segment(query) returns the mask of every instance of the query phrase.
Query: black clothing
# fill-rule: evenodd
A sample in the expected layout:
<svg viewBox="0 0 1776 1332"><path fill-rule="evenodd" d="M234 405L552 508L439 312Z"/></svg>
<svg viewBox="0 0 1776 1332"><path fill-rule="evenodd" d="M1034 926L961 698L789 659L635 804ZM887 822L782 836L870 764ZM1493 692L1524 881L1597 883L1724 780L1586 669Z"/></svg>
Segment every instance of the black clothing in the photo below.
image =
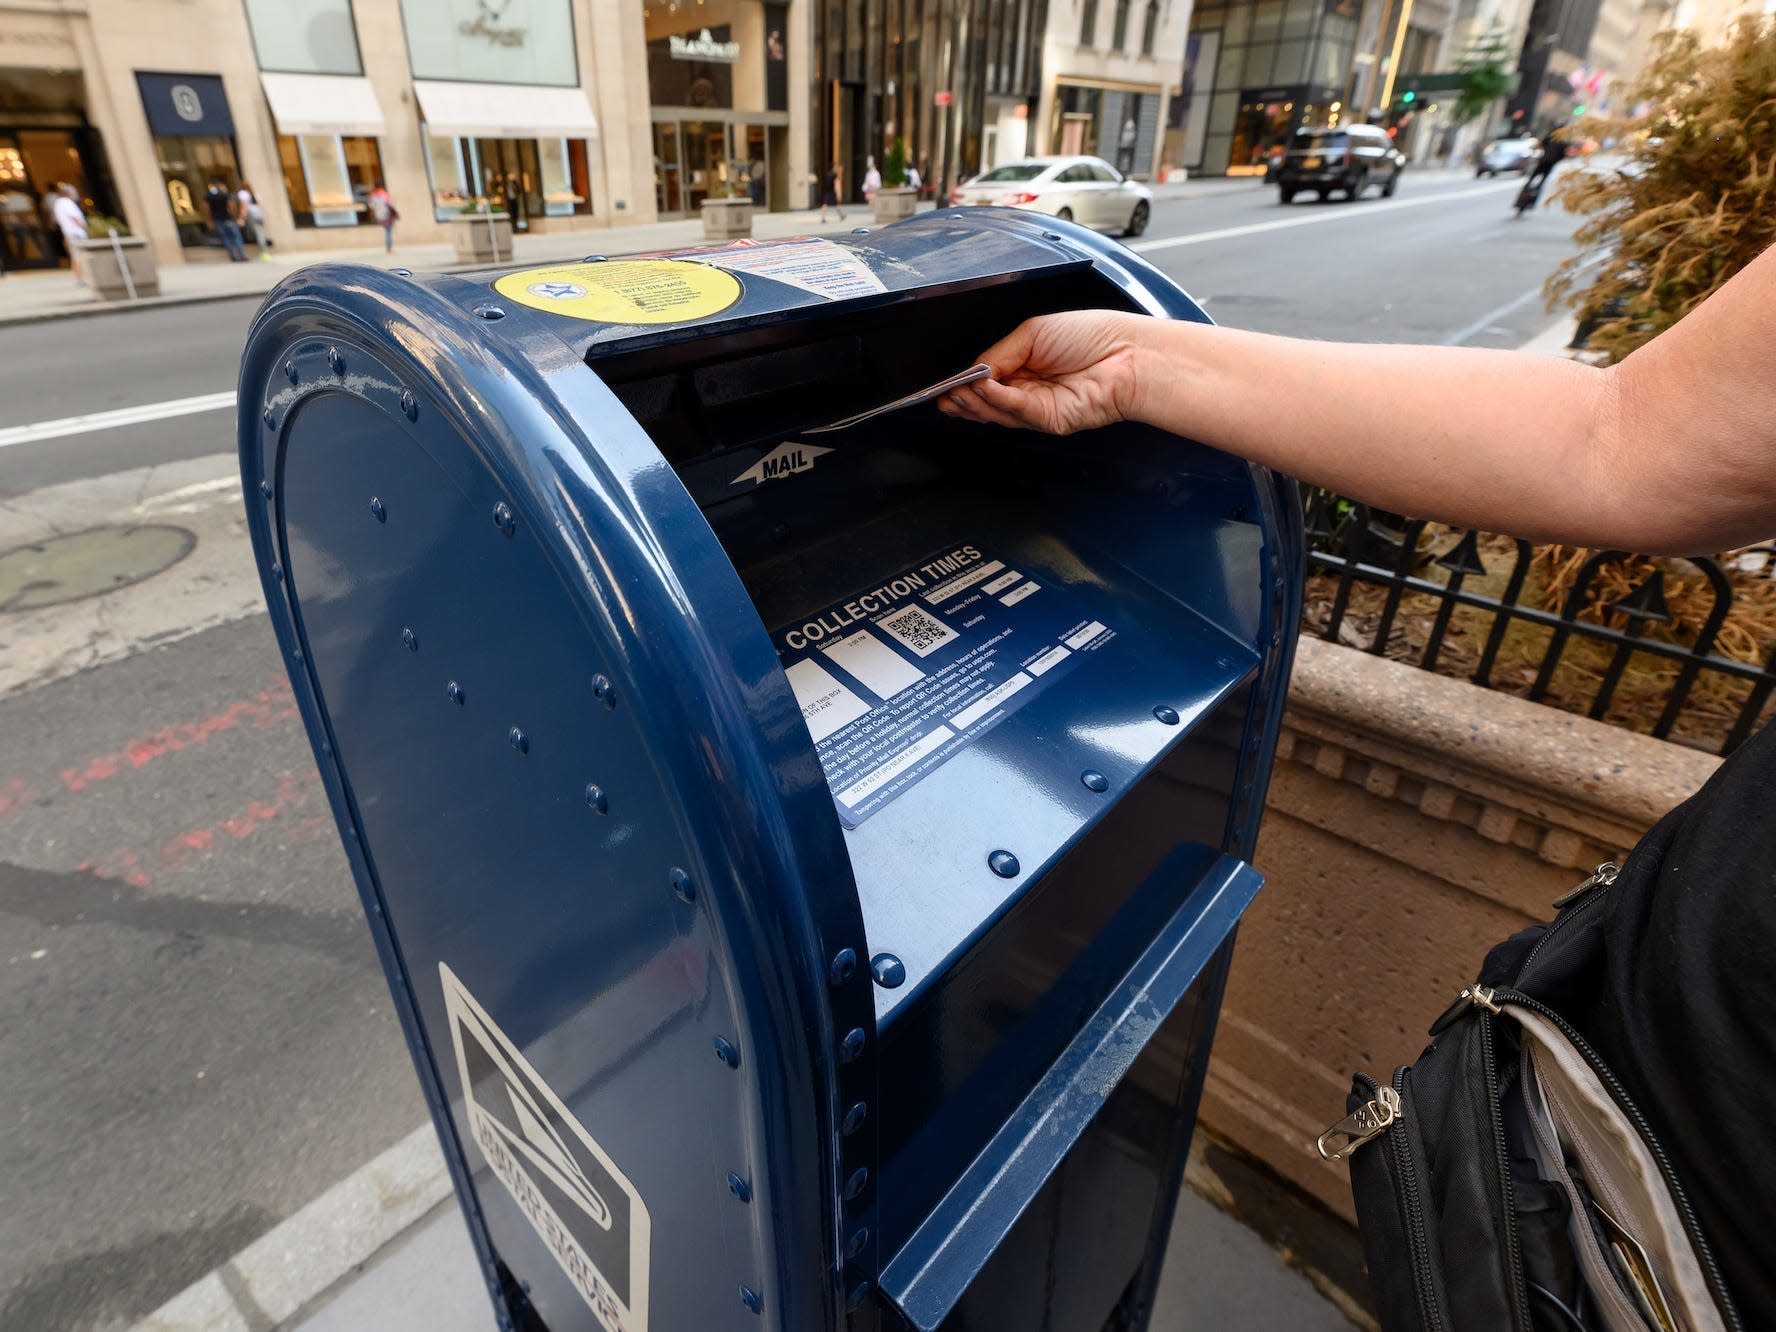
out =
<svg viewBox="0 0 1776 1332"><path fill-rule="evenodd" d="M1776 779L1776 723L1738 749L1696 795L1663 818L1638 845L1609 891L1611 897L1599 975L1568 1012L1648 1117L1686 1190L1747 1328L1776 1328L1776 1271L1768 1229L1770 1198L1776 1195L1776 1164L1767 1137L1776 1118Z"/></svg>
<svg viewBox="0 0 1776 1332"><path fill-rule="evenodd" d="M212 185L206 193L206 204L212 221L219 224L233 220L230 210L233 196L231 192L221 187Z"/></svg>

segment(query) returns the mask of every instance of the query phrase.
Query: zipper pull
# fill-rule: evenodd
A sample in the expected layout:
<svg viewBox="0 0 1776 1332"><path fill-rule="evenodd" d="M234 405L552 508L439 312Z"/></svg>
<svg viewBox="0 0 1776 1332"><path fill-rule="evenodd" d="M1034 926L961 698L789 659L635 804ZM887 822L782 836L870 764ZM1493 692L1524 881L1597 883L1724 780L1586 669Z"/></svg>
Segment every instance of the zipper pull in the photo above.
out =
<svg viewBox="0 0 1776 1332"><path fill-rule="evenodd" d="M1470 1008L1482 1008L1495 1014L1500 1011L1494 999L1494 990L1476 982L1462 990L1446 1009L1431 1025L1428 1032L1433 1038L1438 1036L1457 1018Z"/></svg>
<svg viewBox="0 0 1776 1332"><path fill-rule="evenodd" d="M1330 1163L1346 1158L1359 1147L1385 1131L1401 1116L1401 1103L1399 1095L1391 1086L1378 1085L1375 1097L1320 1134L1315 1144L1322 1159Z"/></svg>
<svg viewBox="0 0 1776 1332"><path fill-rule="evenodd" d="M1563 908L1594 887L1612 885L1616 879L1620 868L1615 862L1604 862L1597 867L1590 876L1554 899L1552 905L1557 910Z"/></svg>

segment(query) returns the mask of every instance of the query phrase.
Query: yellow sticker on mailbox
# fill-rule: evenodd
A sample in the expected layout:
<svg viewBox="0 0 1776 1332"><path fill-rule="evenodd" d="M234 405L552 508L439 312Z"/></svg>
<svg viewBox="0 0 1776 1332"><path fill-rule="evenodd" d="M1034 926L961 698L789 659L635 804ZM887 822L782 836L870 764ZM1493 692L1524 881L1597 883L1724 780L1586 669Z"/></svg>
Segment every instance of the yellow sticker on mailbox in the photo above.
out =
<svg viewBox="0 0 1776 1332"><path fill-rule="evenodd" d="M678 260L614 260L594 263L572 263L531 269L499 277L493 287L500 295L525 306L574 319L626 325L655 325L707 319L729 308L741 297L741 284L733 275L705 264Z"/></svg>

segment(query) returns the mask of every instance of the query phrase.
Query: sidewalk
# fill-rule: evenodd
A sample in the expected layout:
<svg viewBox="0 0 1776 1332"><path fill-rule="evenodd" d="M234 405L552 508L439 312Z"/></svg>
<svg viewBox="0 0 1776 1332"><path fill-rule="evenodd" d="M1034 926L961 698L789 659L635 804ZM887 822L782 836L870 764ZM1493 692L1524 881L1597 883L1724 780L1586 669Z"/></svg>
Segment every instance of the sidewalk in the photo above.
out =
<svg viewBox="0 0 1776 1332"><path fill-rule="evenodd" d="M8 273L0 281L0 324L31 322L47 319L263 295L294 270L316 263L346 263L429 271L464 268L449 244L399 245L392 255L377 247L294 254L272 250L266 258L237 264L207 259L160 267L161 295L136 302L98 301L65 270ZM704 244L701 219L693 219L574 232L519 235L514 238L512 266L544 264L596 254L619 254ZM839 233L875 225L867 205L847 205L844 220L821 223L815 210L755 214L754 235L760 239ZM1254 189L1254 179L1169 182L1152 186L1155 202Z"/></svg>
<svg viewBox="0 0 1776 1332"><path fill-rule="evenodd" d="M133 1332L381 1332L492 1332L495 1317L431 1126L427 1122L138 1323ZM1351 1318L1255 1231L1187 1186L1181 1192L1150 1327L1155 1332L1211 1327L1234 1332L1354 1332ZM1207 1167L1199 1172L1210 1192L1228 1192L1227 1180ZM655 1279L669 1282L672 1271L662 1267Z"/></svg>
<svg viewBox="0 0 1776 1332"><path fill-rule="evenodd" d="M1253 1232L1187 1188L1181 1196L1149 1332L1182 1332L1194 1328L1214 1328L1229 1332L1353 1332L1354 1325ZM490 1332L495 1322L490 1301L478 1275L465 1224L454 1198L437 1207L423 1223L334 1290L314 1308L288 1327L288 1332L355 1332L372 1327L382 1332Z"/></svg>

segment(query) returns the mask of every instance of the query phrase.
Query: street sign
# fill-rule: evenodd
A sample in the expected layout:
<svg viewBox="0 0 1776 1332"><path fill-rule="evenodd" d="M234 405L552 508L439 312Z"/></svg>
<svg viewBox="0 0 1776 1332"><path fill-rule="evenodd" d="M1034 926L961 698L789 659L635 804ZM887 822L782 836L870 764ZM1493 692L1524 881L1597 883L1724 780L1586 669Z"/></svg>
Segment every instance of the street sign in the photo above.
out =
<svg viewBox="0 0 1776 1332"><path fill-rule="evenodd" d="M951 105L953 101L953 92L949 90L941 90L934 93L934 105L941 107L945 107Z"/></svg>

